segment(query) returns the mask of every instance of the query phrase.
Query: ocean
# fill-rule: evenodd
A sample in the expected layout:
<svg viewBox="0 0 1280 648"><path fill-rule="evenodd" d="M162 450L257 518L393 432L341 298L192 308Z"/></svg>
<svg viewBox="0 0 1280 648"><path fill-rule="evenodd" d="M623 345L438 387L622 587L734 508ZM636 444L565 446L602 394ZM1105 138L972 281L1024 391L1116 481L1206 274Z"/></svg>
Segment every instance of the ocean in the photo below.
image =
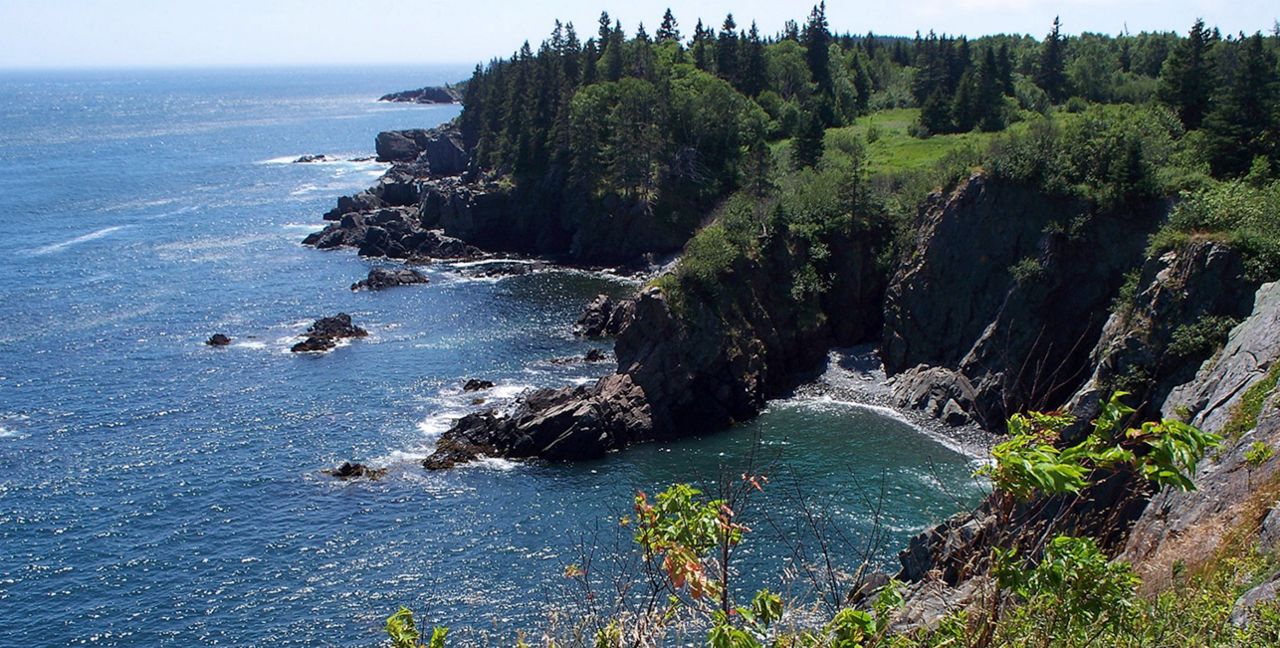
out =
<svg viewBox="0 0 1280 648"><path fill-rule="evenodd" d="M378 646L384 619L403 604L464 642L485 632L513 640L517 629L535 631L568 600L565 566L582 562L580 541L617 528L638 489L653 493L676 481L712 487L720 475L767 467L771 480L742 513L752 528L740 553L743 588L769 585L805 596L791 558L805 506L829 514L847 541L834 547L840 567L852 572L867 538L880 538L874 561L887 566L910 535L975 501L974 461L889 413L829 399L795 398L774 403L757 421L718 434L634 448L596 461L567 465L525 465L496 460L430 474L419 463L452 419L485 406L506 403L531 387L585 383L612 370L608 364L553 363L608 344L574 339L570 326L585 304L600 291L621 295L633 286L616 278L576 271L543 272L500 279L471 278L446 265L426 267L431 284L355 294L347 287L383 261L300 246L338 196L369 186L386 167L370 160L377 131L437 125L458 115L459 107L377 104L381 93L466 78L467 67L0 72L0 523L0 646ZM311 320L345 311L372 334L322 355L287 352ZM348 459L390 469L384 479L341 482L321 473ZM462 393L466 378L494 380L490 393ZM325 154L343 161L293 164L303 154ZM224 349L202 344L214 332L234 338Z"/></svg>

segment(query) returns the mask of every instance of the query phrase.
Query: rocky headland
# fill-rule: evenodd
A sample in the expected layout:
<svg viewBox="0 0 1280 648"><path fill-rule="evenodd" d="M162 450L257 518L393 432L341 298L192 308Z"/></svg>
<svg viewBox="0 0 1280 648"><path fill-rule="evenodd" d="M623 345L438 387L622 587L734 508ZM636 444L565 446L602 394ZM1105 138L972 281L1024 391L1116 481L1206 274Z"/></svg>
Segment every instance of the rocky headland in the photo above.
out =
<svg viewBox="0 0 1280 648"><path fill-rule="evenodd" d="M762 237L759 252L720 268L711 283L694 281L670 268L623 300L601 296L586 306L573 331L582 337L612 339L617 372L588 385L534 391L503 408L464 415L441 437L423 466L440 470L483 457L556 461L595 457L635 444L724 428L758 415L769 399L807 390L840 389L853 400L895 408L974 447L986 446L1010 414L1029 409L1070 411L1081 422L1063 441L1079 434L1110 392L1129 391L1138 416L1182 415L1216 433L1245 390L1264 379L1280 348L1271 338L1280 302L1248 272L1242 254L1225 241L1205 239L1150 254L1147 241L1166 221L1172 203L1154 198L1106 206L977 171L921 202L908 245L890 257L886 233L876 224L848 222L825 234L830 255L791 235ZM688 233L669 226L660 236L636 219L568 214L522 200L526 190L493 180L474 167L456 127L379 134L378 156L394 165L375 187L344 199L324 217L333 223L305 241L320 248L351 247L363 255L409 260L484 258L487 253L524 254L571 264L634 262L679 249ZM1048 520L1099 539L1108 552L1130 555L1142 570L1169 560L1173 538L1270 510L1250 502L1240 462L1246 440L1269 434L1265 417L1249 435L1232 439L1208 469L1207 495L1156 493L1121 473L1100 480L1085 501L1052 501L1022 512L1011 533L1036 534ZM972 595L997 521L986 504L922 534L903 552L899 578L913 584L908 622L928 623L940 613L929 601L962 602ZM823 384L830 350L857 346L875 386ZM830 282L817 293L794 290L794 277L813 269ZM1221 337L1240 321L1222 350Z"/></svg>
<svg viewBox="0 0 1280 648"><path fill-rule="evenodd" d="M444 86L429 86L412 90L401 91L387 94L380 97L378 101L389 102L427 104L450 104L461 103L463 95L461 85L446 85Z"/></svg>

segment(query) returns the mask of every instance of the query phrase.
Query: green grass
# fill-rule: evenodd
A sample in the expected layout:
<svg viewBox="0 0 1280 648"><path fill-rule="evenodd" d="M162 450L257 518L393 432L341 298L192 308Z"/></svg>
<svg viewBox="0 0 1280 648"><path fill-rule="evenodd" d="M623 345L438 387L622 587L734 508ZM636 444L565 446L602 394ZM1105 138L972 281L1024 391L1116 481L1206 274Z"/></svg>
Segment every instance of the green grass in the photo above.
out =
<svg viewBox="0 0 1280 648"><path fill-rule="evenodd" d="M847 127L828 130L827 140L840 136L844 133L853 134L866 144L868 170L871 175L924 170L930 168L950 152L966 148L984 150L997 134L976 132L930 136L924 139L913 137L910 133L910 127L918 121L919 109L911 108L883 110L860 118L854 124ZM877 134L872 141L868 141L867 133L873 131Z"/></svg>
<svg viewBox="0 0 1280 648"><path fill-rule="evenodd" d="M1229 421L1224 425L1222 435L1228 438L1237 438L1252 429L1256 427L1266 398L1275 390L1280 379L1280 363L1273 365L1265 377L1250 387L1233 407Z"/></svg>

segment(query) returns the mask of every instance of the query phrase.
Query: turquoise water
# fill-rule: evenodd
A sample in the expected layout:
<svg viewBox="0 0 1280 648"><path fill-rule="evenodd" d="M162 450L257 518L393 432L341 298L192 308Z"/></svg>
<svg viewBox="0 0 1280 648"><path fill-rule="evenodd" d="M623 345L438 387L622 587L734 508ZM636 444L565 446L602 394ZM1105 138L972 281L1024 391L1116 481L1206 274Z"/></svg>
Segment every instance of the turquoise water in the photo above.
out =
<svg viewBox="0 0 1280 648"><path fill-rule="evenodd" d="M470 280L445 267L429 268L432 284L369 294L346 289L374 263L346 251L320 252L298 245L337 196L368 186L384 169L372 162L288 164L303 153L366 157L378 130L436 125L456 115L458 108L375 104L371 99L387 91L465 78L466 68L3 73L0 82L0 460L0 646L374 645L384 617L404 603L467 636L468 629L536 627L543 618L548 583L557 583L583 531L627 513L635 489L653 491L675 481L711 482L723 469L740 470L749 454L766 459L774 479L747 516L769 509L772 524L757 519L741 567L752 583L780 583L787 547L778 538L798 516L784 485L798 483L857 540L874 522L861 491L884 489L885 561L909 534L957 509L973 495L969 461L891 417L839 403L781 402L754 424L706 438L642 447L583 465L525 466L493 461L449 472L427 473L417 463L452 418L478 407L458 386L472 376L499 382L491 401L502 404L526 388L589 381L610 367L550 363L592 348L571 335L570 323L593 294L627 288L605 277L555 271L499 280ZM286 350L311 319L346 311L372 334L323 356L296 356ZM391 473L379 482L336 483L319 472L350 458L388 467ZM219 350L201 344L214 331L232 335L236 344Z"/></svg>

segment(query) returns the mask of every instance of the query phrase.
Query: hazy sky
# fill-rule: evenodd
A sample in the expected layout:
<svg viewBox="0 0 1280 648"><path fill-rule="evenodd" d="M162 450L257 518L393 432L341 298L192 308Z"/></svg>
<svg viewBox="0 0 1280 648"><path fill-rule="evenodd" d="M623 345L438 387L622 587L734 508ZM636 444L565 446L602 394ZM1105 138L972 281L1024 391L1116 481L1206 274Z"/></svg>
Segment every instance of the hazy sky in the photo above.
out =
<svg viewBox="0 0 1280 648"><path fill-rule="evenodd" d="M354 64L439 62L475 62L512 53L526 38L536 45L548 32L554 19L574 21L582 34L593 34L601 8L622 21L629 34L642 21L652 34L666 6L671 6L686 35L700 16L717 27L730 10L742 25L756 19L764 33L775 33L787 18L803 19L812 3L768 1L580 0L541 3L534 0L365 0L0 0L0 67L69 67ZM910 34L917 30L973 35L1006 32L1044 34L1055 14L1061 14L1065 30L1118 33L1127 25L1129 30L1185 30L1197 16L1227 32L1269 30L1280 13L1278 0L887 0L859 1L833 0L827 3L832 29L857 33Z"/></svg>

